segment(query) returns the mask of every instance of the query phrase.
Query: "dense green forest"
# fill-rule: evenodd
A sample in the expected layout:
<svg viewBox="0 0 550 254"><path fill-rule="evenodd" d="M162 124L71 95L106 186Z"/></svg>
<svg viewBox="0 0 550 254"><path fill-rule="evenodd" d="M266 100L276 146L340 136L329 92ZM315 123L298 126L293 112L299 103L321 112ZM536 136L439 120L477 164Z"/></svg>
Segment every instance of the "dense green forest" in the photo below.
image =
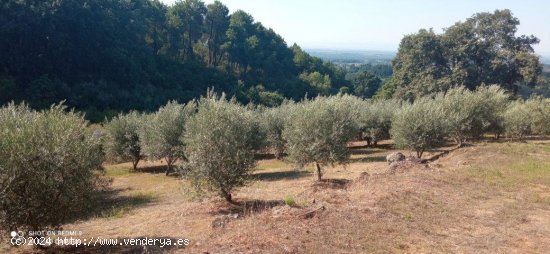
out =
<svg viewBox="0 0 550 254"><path fill-rule="evenodd" d="M62 100L69 106L86 112L89 119L96 121L114 113L134 109L151 111L173 99L183 102L204 94L208 87L234 95L242 102L254 102L270 105L280 103L284 97L298 99L306 95L333 94L348 83L345 79L345 73L334 65L311 56L296 45L288 46L282 37L253 19L252 15L240 10L230 14L227 7L217 1L208 5L198 0L178 1L169 7L157 0L68 0L54 1L32 0L6 0L0 6L0 105L10 101L27 101L35 108L44 108Z"/></svg>

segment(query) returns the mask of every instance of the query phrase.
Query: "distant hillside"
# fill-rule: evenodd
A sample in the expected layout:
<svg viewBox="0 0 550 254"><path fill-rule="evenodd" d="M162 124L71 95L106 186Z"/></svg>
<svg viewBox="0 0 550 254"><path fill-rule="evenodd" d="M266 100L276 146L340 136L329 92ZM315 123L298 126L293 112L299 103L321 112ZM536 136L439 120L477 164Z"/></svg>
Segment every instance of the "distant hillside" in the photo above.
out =
<svg viewBox="0 0 550 254"><path fill-rule="evenodd" d="M301 99L306 95L329 94L337 93L342 86L346 86L345 73L334 65L306 53L297 45L290 46L273 30L265 27L245 11L237 11L230 14L228 8L218 1L207 5L199 0L176 1L172 6L153 0L128 1L124 0L68 0L62 1L6 0L0 6L0 106L11 101L27 101L32 108L41 109L64 100L69 107L85 112L89 120L100 121L119 112L132 110L151 111L171 100L184 102L200 96L210 87L236 97L243 103L252 102L268 105L275 105L287 98Z"/></svg>
<svg viewBox="0 0 550 254"><path fill-rule="evenodd" d="M391 61L395 56L397 52L390 51L368 50L348 50L326 49L305 49L308 53L312 55L320 58L326 61L332 62L336 64L386 64L391 63Z"/></svg>
<svg viewBox="0 0 550 254"><path fill-rule="evenodd" d="M550 56L540 56L540 62L546 65L550 65Z"/></svg>

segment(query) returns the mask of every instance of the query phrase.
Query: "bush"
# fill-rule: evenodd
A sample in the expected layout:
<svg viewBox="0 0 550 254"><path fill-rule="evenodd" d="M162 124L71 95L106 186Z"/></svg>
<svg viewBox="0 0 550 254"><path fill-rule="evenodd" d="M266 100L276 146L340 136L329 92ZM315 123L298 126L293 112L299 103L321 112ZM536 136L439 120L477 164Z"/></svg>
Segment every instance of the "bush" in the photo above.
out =
<svg viewBox="0 0 550 254"><path fill-rule="evenodd" d="M170 173L175 162L180 159L186 160L184 153L184 145L182 138L185 132L185 123L196 110L196 103L192 101L185 104L179 104L175 101L171 101L161 108L155 113L145 117L143 126L139 130L139 136L143 151L149 159L165 159L167 164L166 175Z"/></svg>
<svg viewBox="0 0 550 254"><path fill-rule="evenodd" d="M249 109L237 103L234 99L227 101L224 96L217 96L210 92L207 96L199 100L197 113L186 124L187 131L184 138L186 146L185 151L188 156L188 162L184 167L189 171L185 174L197 188L215 191L228 201L232 202L232 191L237 187L245 185L252 170L255 166L254 154L262 142L259 125L254 113Z"/></svg>
<svg viewBox="0 0 550 254"><path fill-rule="evenodd" d="M283 131L283 137L287 142L287 149L290 159L298 163L303 166L309 163L315 163L317 178L320 182L322 175L322 166L329 164L340 163L346 163L350 156L347 146L348 142L357 135L359 129L357 123L359 101L356 97L347 95L339 95L331 97L317 97L316 99L298 104L290 116Z"/></svg>
<svg viewBox="0 0 550 254"><path fill-rule="evenodd" d="M291 195L287 195L283 200L285 204L286 205L292 207L296 206L296 202L294 198L295 197Z"/></svg>
<svg viewBox="0 0 550 254"><path fill-rule="evenodd" d="M48 110L37 112L30 109L25 105L16 105L12 103L0 108L0 223L5 229L18 230L26 229L35 230L44 230L48 228L56 228L66 220L85 211L89 208L91 194L102 186L98 173L103 161L103 155L101 151L101 140L91 133L83 116L72 111L67 111L65 105L54 105Z"/></svg>
<svg viewBox="0 0 550 254"><path fill-rule="evenodd" d="M422 98L417 100L414 104L407 104L397 111L392 121L391 135L395 143L398 147L410 149L416 151L417 157L421 158L423 153L427 150L443 144L447 133L445 122L445 112L442 106L438 105L435 100L428 98Z"/></svg>
<svg viewBox="0 0 550 254"><path fill-rule="evenodd" d="M136 171L137 165L142 157L143 157L138 131L141 125L141 115L136 112L130 112L128 115L120 114L104 126L107 132L106 142L105 146L108 156L116 160L132 160L133 169Z"/></svg>
<svg viewBox="0 0 550 254"><path fill-rule="evenodd" d="M507 110L504 115L504 123L505 129L507 136L511 137L515 137L519 139L519 140L523 140L525 136L531 134L531 128L533 124L533 118L530 109L527 104L523 101L519 100L514 102L510 104Z"/></svg>

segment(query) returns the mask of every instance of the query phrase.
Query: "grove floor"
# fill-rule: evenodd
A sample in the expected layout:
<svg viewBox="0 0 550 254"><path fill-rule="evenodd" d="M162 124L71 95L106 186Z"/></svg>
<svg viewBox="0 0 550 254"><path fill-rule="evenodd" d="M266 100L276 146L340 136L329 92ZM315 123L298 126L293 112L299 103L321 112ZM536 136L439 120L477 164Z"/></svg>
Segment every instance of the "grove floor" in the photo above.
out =
<svg viewBox="0 0 550 254"><path fill-rule="evenodd" d="M137 172L130 171L130 163L106 166L107 176L112 178L110 198L94 216L63 226L64 230L83 231L83 238L152 238L189 239L190 245L185 247L161 246L100 246L84 248L53 247L46 250L23 248L9 248L12 252L148 253L450 253L550 253L550 142L533 140L525 143L509 142L481 142L452 151L431 163L412 166L395 172L389 172L385 156L393 151L390 144L382 144L377 148L362 148L356 143L350 165L326 168L323 183L315 183L311 166L305 169L298 169L292 164L269 158L260 160L252 182L234 193L234 198L241 205L231 205L216 197L201 197L192 191L187 182L174 175L165 176L160 162L143 162ZM428 157L452 148L448 147L425 155ZM292 206L286 205L282 200L296 203Z"/></svg>

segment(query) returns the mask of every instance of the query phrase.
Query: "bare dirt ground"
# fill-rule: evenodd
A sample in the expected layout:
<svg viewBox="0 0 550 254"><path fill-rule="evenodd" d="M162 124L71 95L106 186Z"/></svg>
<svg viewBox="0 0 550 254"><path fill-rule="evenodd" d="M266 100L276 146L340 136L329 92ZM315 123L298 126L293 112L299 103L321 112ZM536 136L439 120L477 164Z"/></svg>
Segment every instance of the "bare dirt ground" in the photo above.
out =
<svg viewBox="0 0 550 254"><path fill-rule="evenodd" d="M311 168L298 169L292 164L268 158L259 161L254 181L233 194L240 205L231 205L216 197L199 198L188 188L188 184L176 176L165 176L159 162L142 163L140 172L129 172L130 163L107 166L107 175L113 179L109 201L91 217L63 226L64 230L78 230L83 232L82 238L151 238L190 239L190 245L185 247L163 246L105 246L71 248L55 247L45 250L22 248L9 248L12 252L90 253L389 253L550 253L550 141L534 141L525 143L497 142L482 142L452 151L432 163L415 165L393 172L389 171L385 156L393 151L388 143L375 148L354 148L350 165L327 168L324 183L315 183ZM429 157L452 147L448 147L425 155Z"/></svg>

